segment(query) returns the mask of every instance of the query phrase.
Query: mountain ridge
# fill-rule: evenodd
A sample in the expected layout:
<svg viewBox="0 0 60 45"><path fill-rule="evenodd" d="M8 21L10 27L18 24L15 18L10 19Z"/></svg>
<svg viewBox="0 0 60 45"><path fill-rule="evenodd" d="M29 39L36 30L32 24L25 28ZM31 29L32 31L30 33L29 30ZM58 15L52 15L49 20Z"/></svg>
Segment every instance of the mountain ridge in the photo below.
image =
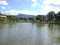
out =
<svg viewBox="0 0 60 45"><path fill-rule="evenodd" d="M26 18L34 17L34 15L22 14L18 14L17 16L19 17Z"/></svg>

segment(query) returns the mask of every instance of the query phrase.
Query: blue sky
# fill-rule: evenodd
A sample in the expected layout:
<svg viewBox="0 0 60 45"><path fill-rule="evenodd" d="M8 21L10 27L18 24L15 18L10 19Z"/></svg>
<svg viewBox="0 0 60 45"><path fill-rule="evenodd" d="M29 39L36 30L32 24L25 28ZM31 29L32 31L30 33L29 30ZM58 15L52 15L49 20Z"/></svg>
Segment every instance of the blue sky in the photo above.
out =
<svg viewBox="0 0 60 45"><path fill-rule="evenodd" d="M0 12L5 13L3 14L7 14L16 15L21 13L22 14L26 14L39 15L37 14L46 15L49 11L53 11L57 13L59 10L60 12L60 0L0 0Z"/></svg>

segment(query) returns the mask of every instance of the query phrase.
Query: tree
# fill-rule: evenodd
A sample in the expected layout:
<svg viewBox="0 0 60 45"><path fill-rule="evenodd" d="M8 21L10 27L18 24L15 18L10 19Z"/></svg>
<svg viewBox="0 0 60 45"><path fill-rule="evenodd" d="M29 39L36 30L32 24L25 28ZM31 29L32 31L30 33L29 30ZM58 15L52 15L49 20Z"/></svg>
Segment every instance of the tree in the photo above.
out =
<svg viewBox="0 0 60 45"><path fill-rule="evenodd" d="M56 15L56 17L55 15L56 21L60 21L60 10Z"/></svg>
<svg viewBox="0 0 60 45"><path fill-rule="evenodd" d="M11 22L19 21L21 19L19 17L10 15L8 17L7 15L7 19L10 23Z"/></svg>
<svg viewBox="0 0 60 45"><path fill-rule="evenodd" d="M53 21L55 17L55 15L54 11L51 11L47 14L48 18L49 21Z"/></svg>
<svg viewBox="0 0 60 45"><path fill-rule="evenodd" d="M34 21L32 22L36 21L36 17L30 17L29 20Z"/></svg>
<svg viewBox="0 0 60 45"><path fill-rule="evenodd" d="M58 15L60 15L60 11L59 10Z"/></svg>
<svg viewBox="0 0 60 45"><path fill-rule="evenodd" d="M43 21L44 20L44 16L42 15L38 15L37 17L36 15L36 20L38 20Z"/></svg>
<svg viewBox="0 0 60 45"><path fill-rule="evenodd" d="M3 21L1 22L5 21L5 18L4 17L0 17L0 21Z"/></svg>

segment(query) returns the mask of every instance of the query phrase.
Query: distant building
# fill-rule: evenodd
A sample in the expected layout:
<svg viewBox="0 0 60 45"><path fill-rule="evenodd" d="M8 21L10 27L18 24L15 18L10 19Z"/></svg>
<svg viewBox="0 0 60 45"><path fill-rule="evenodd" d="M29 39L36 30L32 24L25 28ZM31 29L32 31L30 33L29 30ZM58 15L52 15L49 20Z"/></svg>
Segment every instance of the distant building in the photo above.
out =
<svg viewBox="0 0 60 45"><path fill-rule="evenodd" d="M7 15L0 13L0 18L3 17L1 18L5 18L4 21L5 23L7 20Z"/></svg>
<svg viewBox="0 0 60 45"><path fill-rule="evenodd" d="M0 17L6 18L7 16L4 14L0 13Z"/></svg>

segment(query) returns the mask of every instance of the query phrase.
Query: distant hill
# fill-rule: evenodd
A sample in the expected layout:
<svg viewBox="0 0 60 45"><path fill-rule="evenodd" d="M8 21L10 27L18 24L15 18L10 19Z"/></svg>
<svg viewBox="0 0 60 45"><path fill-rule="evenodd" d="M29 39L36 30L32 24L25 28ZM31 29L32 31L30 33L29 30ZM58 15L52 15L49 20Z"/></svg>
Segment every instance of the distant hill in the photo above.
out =
<svg viewBox="0 0 60 45"><path fill-rule="evenodd" d="M26 18L34 17L34 15L31 15L21 14L16 15L19 17Z"/></svg>

